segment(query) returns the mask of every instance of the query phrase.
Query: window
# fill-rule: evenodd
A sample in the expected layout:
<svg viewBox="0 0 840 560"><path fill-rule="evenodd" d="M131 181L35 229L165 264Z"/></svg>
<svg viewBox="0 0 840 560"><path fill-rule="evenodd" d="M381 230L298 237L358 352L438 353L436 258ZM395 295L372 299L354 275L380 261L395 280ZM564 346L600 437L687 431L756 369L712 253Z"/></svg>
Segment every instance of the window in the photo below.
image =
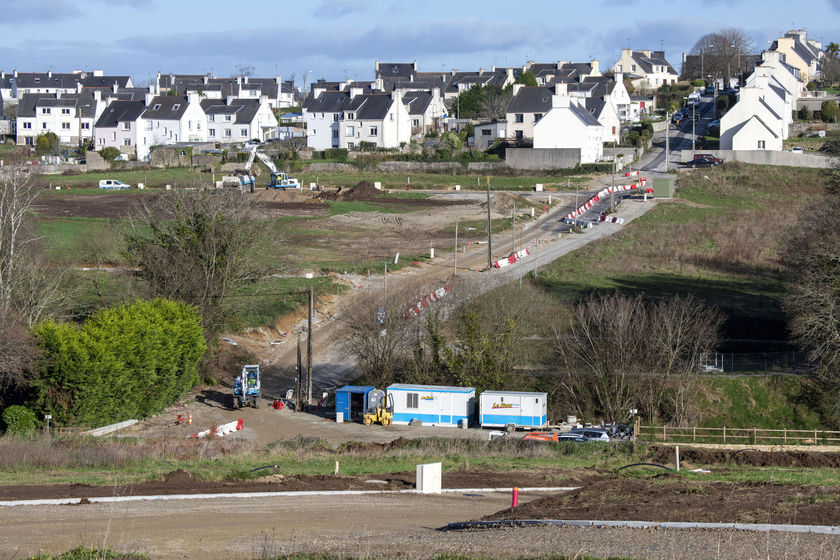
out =
<svg viewBox="0 0 840 560"><path fill-rule="evenodd" d="M250 94L252 97L256 97L257 96L257 92L256 90L252 90L251 89Z"/></svg>
<svg viewBox="0 0 840 560"><path fill-rule="evenodd" d="M81 129L85 130L89 130L90 128L90 123L81 123Z"/></svg>
<svg viewBox="0 0 840 560"><path fill-rule="evenodd" d="M482 129L481 132L482 136L490 136L491 134L491 130L489 129Z"/></svg>
<svg viewBox="0 0 840 560"><path fill-rule="evenodd" d="M620 65L620 63L617 67L617 72L623 72L623 65Z"/></svg>
<svg viewBox="0 0 840 560"><path fill-rule="evenodd" d="M345 136L347 137L351 137L355 136L355 127L353 126L347 126L345 130Z"/></svg>
<svg viewBox="0 0 840 560"><path fill-rule="evenodd" d="M340 115L337 113L333 115L333 120L334 122L338 122L340 119Z"/></svg>
<svg viewBox="0 0 840 560"><path fill-rule="evenodd" d="M536 113L535 116L535 122L538 122L543 116L544 115L540 113Z"/></svg>
<svg viewBox="0 0 840 560"><path fill-rule="evenodd" d="M225 122L231 122L231 116L229 115L225 115Z"/></svg>
<svg viewBox="0 0 840 560"><path fill-rule="evenodd" d="M42 114L50 114L51 110L50 108L42 108Z"/></svg>
<svg viewBox="0 0 840 560"><path fill-rule="evenodd" d="M637 71L636 70L636 65L634 64L633 63L632 67L631 67L633 72Z"/></svg>
<svg viewBox="0 0 840 560"><path fill-rule="evenodd" d="M214 119L214 115L209 115L208 118L209 122L215 122Z"/></svg>
<svg viewBox="0 0 840 560"><path fill-rule="evenodd" d="M42 129L47 129L47 123L45 122L43 123L42 124Z"/></svg>
<svg viewBox="0 0 840 560"><path fill-rule="evenodd" d="M371 126L369 130L369 136L377 136L378 134L378 128L374 126Z"/></svg>
<svg viewBox="0 0 840 560"><path fill-rule="evenodd" d="M339 132L337 129L333 129L332 132L332 138L335 139L339 138Z"/></svg>
<svg viewBox="0 0 840 560"><path fill-rule="evenodd" d="M69 130L70 128L70 123L68 122L62 122L61 125L62 130Z"/></svg>
<svg viewBox="0 0 840 560"><path fill-rule="evenodd" d="M99 145L102 146L104 145L105 141L104 137L99 137L97 140Z"/></svg>
<svg viewBox="0 0 840 560"><path fill-rule="evenodd" d="M349 149L351 149L355 148L355 143L353 142L348 142L347 145Z"/></svg>
<svg viewBox="0 0 840 560"><path fill-rule="evenodd" d="M523 123L524 121L524 114L516 114L515 117L515 122L518 123Z"/></svg>
<svg viewBox="0 0 840 560"><path fill-rule="evenodd" d="M124 141L123 145L126 146L131 146L131 139L129 138L125 138Z"/></svg>
<svg viewBox="0 0 840 560"><path fill-rule="evenodd" d="M515 138L516 140L521 142L524 138L524 134L522 130L519 130L515 131Z"/></svg>
<svg viewBox="0 0 840 560"><path fill-rule="evenodd" d="M161 108L161 104L155 104L153 107L153 111L157 111Z"/></svg>
<svg viewBox="0 0 840 560"><path fill-rule="evenodd" d="M419 409L419 395L416 393L407 393L406 398L406 408L411 409Z"/></svg>
<svg viewBox="0 0 840 560"><path fill-rule="evenodd" d="M766 145L765 141L763 140L759 140L758 143L758 149L762 149L761 150L765 149Z"/></svg>
<svg viewBox="0 0 840 560"><path fill-rule="evenodd" d="M420 122L419 119L413 119L412 124L413 127L417 127L420 126Z"/></svg>
<svg viewBox="0 0 840 560"><path fill-rule="evenodd" d="M225 137L232 137L232 131L230 128L226 128L228 129L225 129Z"/></svg>
<svg viewBox="0 0 840 560"><path fill-rule="evenodd" d="M216 130L212 128L210 129L208 129L208 133L209 137L215 137L216 135Z"/></svg>
<svg viewBox="0 0 840 560"><path fill-rule="evenodd" d="M192 130L192 122L190 119L188 122L188 130Z"/></svg>
<svg viewBox="0 0 840 560"><path fill-rule="evenodd" d="M196 128L197 130L201 130L201 123L200 121L196 123Z"/></svg>
<svg viewBox="0 0 840 560"><path fill-rule="evenodd" d="M240 130L240 136L243 137L247 137L248 135L247 129L245 128L244 128Z"/></svg>
<svg viewBox="0 0 840 560"><path fill-rule="evenodd" d="M61 114L64 115L69 115L70 113L70 109L68 108L62 108L61 110Z"/></svg>
<svg viewBox="0 0 840 560"><path fill-rule="evenodd" d="M112 141L116 141L116 132L112 132Z"/></svg>
<svg viewBox="0 0 840 560"><path fill-rule="evenodd" d="M172 111L176 111L179 110L181 105L180 104L176 104L172 106Z"/></svg>
<svg viewBox="0 0 840 560"><path fill-rule="evenodd" d="M164 136L166 136L168 132L168 128L166 127L165 126L163 130Z"/></svg>
<svg viewBox="0 0 840 560"><path fill-rule="evenodd" d="M129 122L124 122L123 125L123 130L131 130L131 123Z"/></svg>
<svg viewBox="0 0 840 560"><path fill-rule="evenodd" d="M392 113L389 114L390 121L394 121L394 114Z"/></svg>
<svg viewBox="0 0 840 560"><path fill-rule="evenodd" d="M32 127L32 123L30 122L24 122L23 124L23 128L26 129L31 129Z"/></svg>

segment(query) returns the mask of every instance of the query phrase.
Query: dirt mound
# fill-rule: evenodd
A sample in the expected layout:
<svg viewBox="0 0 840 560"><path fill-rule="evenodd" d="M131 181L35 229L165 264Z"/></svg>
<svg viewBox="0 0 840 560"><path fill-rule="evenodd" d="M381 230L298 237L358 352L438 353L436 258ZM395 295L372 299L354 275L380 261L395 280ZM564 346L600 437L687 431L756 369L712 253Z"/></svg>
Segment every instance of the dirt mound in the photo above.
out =
<svg viewBox="0 0 840 560"><path fill-rule="evenodd" d="M483 518L490 520L521 519L576 519L715 522L766 523L833 525L840 523L840 488L811 486L799 487L789 485L712 483L634 479L615 477L592 483L574 492L554 495L539 499L513 509L509 508Z"/></svg>
<svg viewBox="0 0 840 560"><path fill-rule="evenodd" d="M751 450L725 450L698 448L680 448L680 459L696 465L731 464L751 466L774 467L836 468L840 467L840 453L830 452L789 451L767 452ZM674 460L674 449L670 447L654 447L652 461L663 464L672 464Z"/></svg>
<svg viewBox="0 0 840 560"><path fill-rule="evenodd" d="M193 484L196 480L194 476L190 473L181 469L179 469L164 475L163 484L173 486L184 486Z"/></svg>
<svg viewBox="0 0 840 560"><path fill-rule="evenodd" d="M367 442L361 442L353 441L345 443L338 448L338 451L342 452L365 453L370 453L374 454L386 452L392 449L398 449L406 446L409 441L408 439L401 437L387 443Z"/></svg>
<svg viewBox="0 0 840 560"><path fill-rule="evenodd" d="M368 181L361 181L352 189L344 194L343 197L346 200L358 200L369 199L372 197L382 196L383 192L377 189Z"/></svg>

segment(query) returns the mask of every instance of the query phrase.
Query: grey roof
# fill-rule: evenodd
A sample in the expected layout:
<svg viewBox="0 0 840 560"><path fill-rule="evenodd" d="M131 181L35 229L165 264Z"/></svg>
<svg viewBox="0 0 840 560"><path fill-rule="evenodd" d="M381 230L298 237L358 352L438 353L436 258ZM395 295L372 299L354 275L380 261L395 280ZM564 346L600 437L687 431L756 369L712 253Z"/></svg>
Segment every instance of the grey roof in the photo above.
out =
<svg viewBox="0 0 840 560"><path fill-rule="evenodd" d="M413 76L416 72L413 63L382 63L380 62L375 76L384 78L389 77L408 77Z"/></svg>
<svg viewBox="0 0 840 560"><path fill-rule="evenodd" d="M781 118L767 103L763 97L759 97L759 102L769 111L771 115L775 117L776 119L781 120Z"/></svg>
<svg viewBox="0 0 840 560"><path fill-rule="evenodd" d="M188 101L185 97L177 96L155 96L143 114L143 118L147 119L178 120L182 117L188 106Z"/></svg>
<svg viewBox="0 0 840 560"><path fill-rule="evenodd" d="M235 115L234 124L250 124L259 110L260 104L259 100L235 99L229 105L220 100L205 100L201 102L201 106L206 115L225 114Z"/></svg>
<svg viewBox="0 0 840 560"><path fill-rule="evenodd" d="M409 114L414 115L421 115L425 113L431 102L432 98L432 94L428 92L413 91L405 93L402 97L404 105L407 105Z"/></svg>
<svg viewBox="0 0 840 560"><path fill-rule="evenodd" d="M664 51L653 51L649 57L644 52L638 51L632 51L632 59L643 69L644 73L652 73L652 69L654 65L659 66L666 66L669 73L678 74L671 65L665 58Z"/></svg>
<svg viewBox="0 0 840 560"><path fill-rule="evenodd" d="M600 117L603 110L606 107L606 103L603 98L596 98L590 97L585 99L585 106L587 111L597 119Z"/></svg>
<svg viewBox="0 0 840 560"><path fill-rule="evenodd" d="M122 101L118 100L110 103L96 122L95 127L100 128L112 128L117 126L121 122L134 122L142 115L145 109L145 104L141 101Z"/></svg>
<svg viewBox="0 0 840 560"><path fill-rule="evenodd" d="M555 91L551 88L535 86L527 86L521 88L511 99L505 113L545 113L552 108L552 97Z"/></svg>
<svg viewBox="0 0 840 560"><path fill-rule="evenodd" d="M772 84L768 84L770 90L771 90L775 93L784 101L786 97L784 88L776 86L777 85Z"/></svg>
<svg viewBox="0 0 840 560"><path fill-rule="evenodd" d="M129 76L97 76L89 75L81 80L83 87L96 88L112 88L115 83L117 84L118 88L126 88L129 81Z"/></svg>
<svg viewBox="0 0 840 560"><path fill-rule="evenodd" d="M572 102L570 105L570 109L572 113L587 126L601 126L601 123L591 114L585 109Z"/></svg>
<svg viewBox="0 0 840 560"><path fill-rule="evenodd" d="M18 106L18 117L35 117L37 107L50 107L75 108L76 112L74 116L85 118L93 118L95 115L95 100L93 96L89 94L62 94L60 98L53 94L34 94L23 94L20 99Z"/></svg>
<svg viewBox="0 0 840 560"><path fill-rule="evenodd" d="M382 120L387 116L388 112L392 105L393 101L390 94L364 94L355 96L350 102L345 110L355 112L355 120Z"/></svg>
<svg viewBox="0 0 840 560"><path fill-rule="evenodd" d="M318 97L314 98L311 95L303 107L306 111L313 113L334 113L343 111L350 101L350 96L349 92L337 91L323 91Z"/></svg>

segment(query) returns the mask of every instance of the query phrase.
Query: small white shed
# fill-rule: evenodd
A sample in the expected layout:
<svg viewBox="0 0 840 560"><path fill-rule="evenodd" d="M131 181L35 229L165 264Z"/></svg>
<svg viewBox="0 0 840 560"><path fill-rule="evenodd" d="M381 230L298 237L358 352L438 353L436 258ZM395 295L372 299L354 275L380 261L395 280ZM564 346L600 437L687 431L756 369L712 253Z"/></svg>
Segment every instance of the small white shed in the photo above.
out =
<svg viewBox="0 0 840 560"><path fill-rule="evenodd" d="M496 391L484 391L480 396L479 422L482 427L506 427L536 429L546 428L548 424L547 411L547 393L531 392Z"/></svg>
<svg viewBox="0 0 840 560"><path fill-rule="evenodd" d="M407 425L413 420L420 420L423 425L442 426L458 426L462 420L466 420L467 424L473 423L475 411L475 389L471 387L459 387L405 384L393 384L387 388L388 395L392 395L394 406L393 424Z"/></svg>

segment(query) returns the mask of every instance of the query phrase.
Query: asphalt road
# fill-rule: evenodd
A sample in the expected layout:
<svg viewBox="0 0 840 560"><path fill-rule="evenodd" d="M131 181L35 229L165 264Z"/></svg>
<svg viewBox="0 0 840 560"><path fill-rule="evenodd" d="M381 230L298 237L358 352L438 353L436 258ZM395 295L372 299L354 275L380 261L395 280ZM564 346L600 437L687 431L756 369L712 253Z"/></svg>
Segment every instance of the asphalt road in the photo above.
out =
<svg viewBox="0 0 840 560"><path fill-rule="evenodd" d="M670 138L669 145L668 169L675 169L681 166L680 161L680 150L692 150L692 120L688 118L681 122L680 126L669 129ZM703 136L709 124L714 118L714 98L710 96L702 96L700 105L695 110L698 118L694 126L694 132L696 136ZM666 169L664 148L665 144L665 133L657 133L654 137L656 156L644 163L641 170L649 172L665 173Z"/></svg>

